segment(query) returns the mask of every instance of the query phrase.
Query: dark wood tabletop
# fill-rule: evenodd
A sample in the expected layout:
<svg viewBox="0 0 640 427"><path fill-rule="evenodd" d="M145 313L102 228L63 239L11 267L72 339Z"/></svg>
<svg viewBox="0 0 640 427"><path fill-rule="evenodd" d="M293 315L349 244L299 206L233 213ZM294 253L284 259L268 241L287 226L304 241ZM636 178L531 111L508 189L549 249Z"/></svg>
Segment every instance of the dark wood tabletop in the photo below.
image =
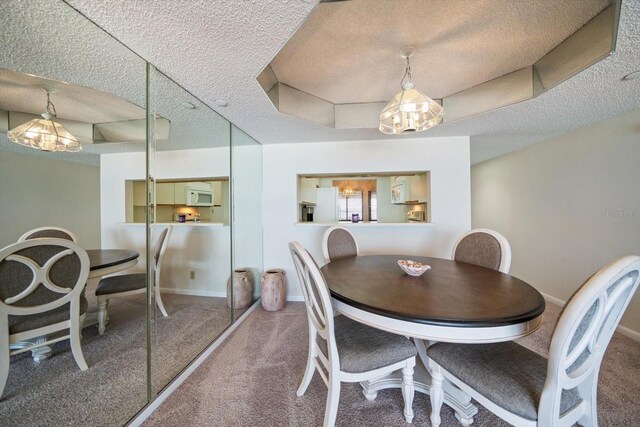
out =
<svg viewBox="0 0 640 427"><path fill-rule="evenodd" d="M86 251L89 257L90 265L90 270L94 270L106 268L118 265L137 259L140 255L137 251L121 249L90 249Z"/></svg>
<svg viewBox="0 0 640 427"><path fill-rule="evenodd" d="M333 298L365 311L402 320L443 326L472 327L484 327L515 324L534 319L542 314L545 309L545 302L540 292L518 278L493 270L465 263L436 258L409 256L374 255L353 257L331 262L321 268ZM432 266L422 276L414 277L408 275L396 264L399 259L410 259Z"/></svg>

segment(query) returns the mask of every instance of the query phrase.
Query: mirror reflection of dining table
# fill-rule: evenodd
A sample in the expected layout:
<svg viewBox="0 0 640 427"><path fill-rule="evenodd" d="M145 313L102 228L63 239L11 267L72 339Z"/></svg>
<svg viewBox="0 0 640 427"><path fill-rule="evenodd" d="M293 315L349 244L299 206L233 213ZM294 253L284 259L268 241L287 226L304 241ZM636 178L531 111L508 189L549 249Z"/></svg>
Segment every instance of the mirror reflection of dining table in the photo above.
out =
<svg viewBox="0 0 640 427"><path fill-rule="evenodd" d="M138 251L123 249L86 249L89 258L90 268L87 284L85 290L85 295L88 301L88 306L83 324L83 328L97 324L98 320L97 314L98 310L95 294L95 289L102 277L111 274L125 270L136 265L138 261L139 255ZM34 361L39 362L45 360L50 356L51 350L50 346L46 345L37 348L32 351L32 357ZM19 342L16 348L20 346Z"/></svg>
<svg viewBox="0 0 640 427"><path fill-rule="evenodd" d="M413 338L418 350L419 358L414 377L416 390L428 394L431 380L427 368L426 347L434 342L491 343L518 339L535 331L541 325L545 302L541 294L529 284L511 275L471 264L436 258L387 255L366 255L332 261L321 268L331 293L333 306L336 311L357 321L373 327ZM464 425L470 425L477 411L469 396L449 383L445 383L445 404L453 408L459 421ZM388 388L401 388L401 378L395 374L376 381L361 383L366 397L373 400L379 391ZM418 277L407 275L396 262L402 259L410 259L432 267Z"/></svg>
<svg viewBox="0 0 640 427"><path fill-rule="evenodd" d="M95 290L102 277L128 269L136 265L140 254L136 250L118 249L86 249L89 258L90 268L87 284L85 291L89 306L85 318L83 328L97 323L97 301L95 295Z"/></svg>

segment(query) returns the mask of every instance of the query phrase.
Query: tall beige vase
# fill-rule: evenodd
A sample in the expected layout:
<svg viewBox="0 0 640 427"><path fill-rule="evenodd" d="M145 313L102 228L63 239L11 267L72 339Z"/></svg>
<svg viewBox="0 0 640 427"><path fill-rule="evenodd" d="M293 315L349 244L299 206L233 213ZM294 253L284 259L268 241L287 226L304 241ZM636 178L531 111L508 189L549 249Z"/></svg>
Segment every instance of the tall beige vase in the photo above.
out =
<svg viewBox="0 0 640 427"><path fill-rule="evenodd" d="M287 293L286 288L285 271L281 269L273 269L265 271L261 281L261 303L263 308L267 311L278 311L283 309L286 305L286 299Z"/></svg>
<svg viewBox="0 0 640 427"><path fill-rule="evenodd" d="M231 308L231 294L232 282L233 282L233 309L243 309L249 306L253 302L254 286L254 278L252 272L249 268L240 268L233 271L233 281L230 277L227 282L227 305Z"/></svg>

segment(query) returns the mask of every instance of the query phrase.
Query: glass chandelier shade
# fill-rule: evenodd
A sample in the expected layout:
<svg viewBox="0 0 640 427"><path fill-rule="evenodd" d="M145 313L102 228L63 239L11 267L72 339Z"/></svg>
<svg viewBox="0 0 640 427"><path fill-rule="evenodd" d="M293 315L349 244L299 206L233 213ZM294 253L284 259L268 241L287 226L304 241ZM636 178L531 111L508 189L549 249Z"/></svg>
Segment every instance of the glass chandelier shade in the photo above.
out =
<svg viewBox="0 0 640 427"><path fill-rule="evenodd" d="M348 186L344 188L342 192L342 195L347 198L352 197L355 193L353 189L349 186Z"/></svg>
<svg viewBox="0 0 640 427"><path fill-rule="evenodd" d="M33 119L8 131L7 135L10 140L21 145L44 151L57 152L79 152L82 148L77 139L60 124L52 120L55 116L55 108L49 98L49 93L47 93L47 112L42 114L42 118Z"/></svg>
<svg viewBox="0 0 640 427"><path fill-rule="evenodd" d="M402 90L388 103L379 116L379 130L384 133L389 134L402 134L406 132L419 132L430 128L441 122L444 111L442 106L426 95L419 90L414 88L414 85L411 79L411 71L409 61L409 57L415 49L411 47L403 49L402 56L406 58L407 62L406 71L401 83ZM408 78L407 83L403 81Z"/></svg>

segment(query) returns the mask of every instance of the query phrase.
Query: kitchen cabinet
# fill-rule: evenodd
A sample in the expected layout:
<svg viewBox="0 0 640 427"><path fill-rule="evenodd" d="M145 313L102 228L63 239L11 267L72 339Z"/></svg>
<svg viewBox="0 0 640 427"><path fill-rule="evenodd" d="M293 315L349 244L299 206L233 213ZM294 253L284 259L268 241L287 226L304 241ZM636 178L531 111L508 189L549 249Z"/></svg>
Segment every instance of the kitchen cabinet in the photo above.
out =
<svg viewBox="0 0 640 427"><path fill-rule="evenodd" d="M425 175L414 175L412 176L403 176L392 178L391 191L391 196L392 204L405 204L409 202L417 202L424 203L428 201L428 184Z"/></svg>
<svg viewBox="0 0 640 427"><path fill-rule="evenodd" d="M156 190L157 204L164 205L173 205L175 198L175 187L174 183L156 183Z"/></svg>
<svg viewBox="0 0 640 427"><path fill-rule="evenodd" d="M299 189L298 200L301 202L305 202L309 204L313 204L317 203L317 189L320 185L320 179L316 178L300 178L299 185Z"/></svg>
<svg viewBox="0 0 640 427"><path fill-rule="evenodd" d="M147 202L146 197L146 183L143 181L133 181L133 206L146 206Z"/></svg>
<svg viewBox="0 0 640 427"><path fill-rule="evenodd" d="M186 191L188 183L184 182L178 182L174 184L174 203L177 205L186 205Z"/></svg>

